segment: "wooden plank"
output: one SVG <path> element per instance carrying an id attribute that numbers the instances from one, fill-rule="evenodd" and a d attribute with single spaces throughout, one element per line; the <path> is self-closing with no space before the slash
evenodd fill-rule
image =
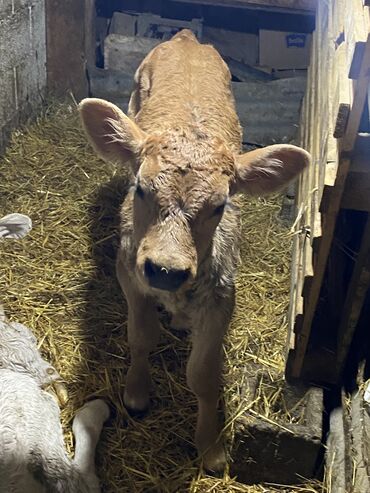
<path id="1" fill-rule="evenodd" d="M 320 213 L 324 213 L 328 212 L 330 205 L 331 199 L 333 192 L 336 178 L 338 170 L 338 162 L 327 162 L 325 172 L 324 186 L 320 204 Z"/>
<path id="2" fill-rule="evenodd" d="M 342 38 L 344 42 L 344 25 L 345 3 L 346 0 L 336 0 L 335 2 L 331 1 L 332 22 L 332 30 L 330 34 L 331 38 L 337 44 Z"/>
<path id="3" fill-rule="evenodd" d="M 326 140 L 324 128 L 326 127 L 324 120 L 320 117 L 322 112 L 327 113 L 327 105 L 328 81 L 330 76 L 329 67 L 327 64 L 328 51 L 321 48 L 327 44 L 324 41 L 328 29 L 329 21 L 329 15 L 327 6 L 322 1 L 318 8 L 318 13 L 320 20 L 317 27 L 317 45 L 315 46 L 316 56 L 314 57 L 315 63 L 315 72 L 314 79 L 311 90 L 313 97 L 313 117 L 311 123 L 311 132 L 312 136 L 311 145 L 311 151 L 313 158 L 313 166 L 311 166 L 310 187 L 310 191 L 308 199 L 308 218 L 306 222 L 310 227 L 310 241 L 307 241 L 306 250 L 309 249 L 309 253 L 306 251 L 306 270 L 304 284 L 302 293 L 304 298 L 308 296 L 312 281 L 313 272 L 312 238 L 320 234 L 321 224 L 319 212 L 318 197 L 319 179 L 320 169 L 326 165 L 321 159 Z M 323 65 L 328 67 L 328 72 L 322 70 Z"/>
<path id="4" fill-rule="evenodd" d="M 340 327 L 338 333 L 337 356 L 337 374 L 340 375 L 344 365 L 361 312 L 366 295 L 370 285 L 370 215 L 368 217 L 362 237 L 362 241 L 350 282 L 342 314 Z"/>
<path id="5" fill-rule="evenodd" d="M 312 252 L 307 252 L 307 246 L 311 247 L 309 239 L 311 223 L 312 197 L 316 181 L 315 176 L 317 172 L 318 164 L 312 151 L 313 144 L 320 135 L 318 125 L 314 123 L 319 104 L 316 97 L 316 83 L 320 65 L 318 45 L 320 34 L 317 29 L 313 35 L 311 47 L 311 62 L 308 69 L 306 94 L 302 105 L 301 122 L 300 144 L 312 154 L 313 164 L 300 176 L 297 187 L 296 202 L 298 213 L 295 229 L 294 252 L 293 256 L 289 316 L 289 323 L 287 365 L 287 376 L 289 372 L 289 363 L 294 357 L 294 348 L 296 344 L 300 345 L 300 329 L 303 317 L 304 303 L 304 293 L 309 287 L 309 283 L 313 276 L 312 263 Z"/>
<path id="6" fill-rule="evenodd" d="M 88 95 L 88 84 L 85 67 L 85 36 L 84 32 L 85 18 L 85 0 L 66 0 L 63 2 L 56 0 L 46 0 L 45 4 L 46 18 L 47 73 L 47 86 L 49 94 L 64 98 L 69 91 L 73 93 L 74 97 L 78 100 Z"/>
<path id="7" fill-rule="evenodd" d="M 352 150 L 355 144 L 358 132 L 359 125 L 368 91 L 370 80 L 370 35 L 368 33 L 366 45 L 361 62 L 361 65 L 358 79 L 353 82 L 353 101 L 347 127 L 346 132 L 343 138 L 340 142 L 340 147 L 341 151 L 347 152 Z M 345 169 L 341 174 L 342 176 L 346 175 Z M 333 208 L 337 208 L 337 204 L 333 204 Z"/>
<path id="8" fill-rule="evenodd" d="M 334 130 L 333 134 L 335 138 L 341 138 L 345 134 L 352 102 L 352 90 L 350 81 L 347 76 L 347 48 L 345 42 L 336 49 L 334 56 L 335 78 L 335 86 L 333 98 L 331 102 L 332 106 L 332 114 L 334 118 Z"/>
<path id="9" fill-rule="evenodd" d="M 95 51 L 96 47 L 96 19 L 95 0 L 85 0 L 85 10 L 84 35 L 84 39 L 85 55 L 87 66 L 86 68 L 95 67 L 96 63 Z"/>
<path id="10" fill-rule="evenodd" d="M 291 268 L 290 295 L 288 315 L 288 330 L 287 347 L 288 351 L 294 348 L 295 344 L 294 326 L 296 314 L 296 300 L 298 291 L 297 290 L 298 273 L 299 253 L 299 239 L 296 234 L 293 241 L 292 253 Z"/>
<path id="11" fill-rule="evenodd" d="M 317 4 L 317 0 L 171 0 L 175 2 L 182 2 L 216 6 L 246 8 L 268 10 L 279 12 L 285 12 L 305 14 L 314 14 Z"/>
<path id="12" fill-rule="evenodd" d="M 347 57 L 347 70 L 346 72 L 348 75 L 353 64 L 357 65 L 357 57 L 361 57 L 360 51 L 356 54 L 356 48 L 359 42 L 366 42 L 367 36 L 369 32 L 369 15 L 368 8 L 364 8 L 361 0 L 350 0 L 352 1 L 345 0 L 345 9 L 343 13 L 344 23 L 344 34 Z"/>
<path id="13" fill-rule="evenodd" d="M 355 45 L 353 57 L 352 62 L 350 67 L 349 76 L 350 79 L 357 79 L 359 76 L 360 71 L 361 61 L 363 57 L 366 45 L 366 43 L 362 41 L 358 41 Z"/>
<path id="14" fill-rule="evenodd" d="M 303 279 L 301 295 L 302 295 L 304 302 L 308 298 L 310 290 L 312 283 L 314 272 L 312 259 L 313 259 L 312 247 L 308 235 L 304 237 L 303 254 L 303 262 L 302 260 L 303 268 Z"/>

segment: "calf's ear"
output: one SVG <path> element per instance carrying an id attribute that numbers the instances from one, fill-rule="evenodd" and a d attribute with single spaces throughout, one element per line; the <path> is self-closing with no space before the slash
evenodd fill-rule
<path id="1" fill-rule="evenodd" d="M 282 188 L 293 179 L 309 165 L 310 161 L 310 154 L 301 148 L 291 145 L 281 144 L 279 145 L 273 145 L 260 149 L 255 150 L 236 156 L 236 178 L 231 191 L 232 193 L 241 192 L 253 195 L 263 195 L 274 192 Z"/>
<path id="2" fill-rule="evenodd" d="M 115 105 L 104 100 L 93 98 L 88 98 L 81 101 L 78 107 L 82 123 L 85 131 L 93 147 L 100 157 L 106 160 L 115 162 L 124 163 L 131 161 L 135 169 L 135 158 L 146 135 L 140 128 Z"/>

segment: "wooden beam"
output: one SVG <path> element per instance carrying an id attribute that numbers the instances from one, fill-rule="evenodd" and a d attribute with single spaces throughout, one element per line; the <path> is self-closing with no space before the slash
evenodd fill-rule
<path id="1" fill-rule="evenodd" d="M 317 0 L 171 0 L 177 2 L 193 3 L 207 5 L 226 7 L 255 9 L 270 10 L 279 12 L 292 13 L 309 14 L 313 15 L 315 12 L 317 4 Z"/>

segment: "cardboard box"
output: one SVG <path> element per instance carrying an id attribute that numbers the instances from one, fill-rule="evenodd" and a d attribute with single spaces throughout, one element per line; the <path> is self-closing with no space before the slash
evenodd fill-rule
<path id="1" fill-rule="evenodd" d="M 261 66 L 265 66 L 276 70 L 299 69 L 305 69 L 309 65 L 310 57 L 311 35 L 306 33 L 282 32 L 278 31 L 260 30 L 259 35 L 259 62 Z"/>
<path id="2" fill-rule="evenodd" d="M 211 44 L 220 52 L 222 56 L 229 57 L 235 60 L 251 66 L 256 65 L 258 57 L 258 36 L 254 34 L 244 33 L 205 26 L 203 29 L 203 38 L 202 42 Z"/>

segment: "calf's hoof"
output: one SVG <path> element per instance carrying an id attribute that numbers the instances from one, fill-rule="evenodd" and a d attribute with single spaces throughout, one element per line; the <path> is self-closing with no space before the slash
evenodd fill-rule
<path id="1" fill-rule="evenodd" d="M 134 395 L 125 390 L 124 395 L 124 403 L 127 410 L 131 416 L 136 416 L 140 417 L 146 414 L 149 408 L 149 396 L 143 394 L 137 393 Z"/>
<path id="2" fill-rule="evenodd" d="M 218 474 L 222 473 L 225 469 L 227 463 L 225 450 L 222 442 L 220 441 L 215 444 L 205 451 L 202 456 L 203 464 L 204 469 L 208 472 L 214 474 Z"/>
<path id="3" fill-rule="evenodd" d="M 101 489 L 99 480 L 95 473 L 89 472 L 91 473 L 86 474 L 85 477 L 85 481 L 87 484 L 89 489 L 89 493 L 101 493 Z"/>

